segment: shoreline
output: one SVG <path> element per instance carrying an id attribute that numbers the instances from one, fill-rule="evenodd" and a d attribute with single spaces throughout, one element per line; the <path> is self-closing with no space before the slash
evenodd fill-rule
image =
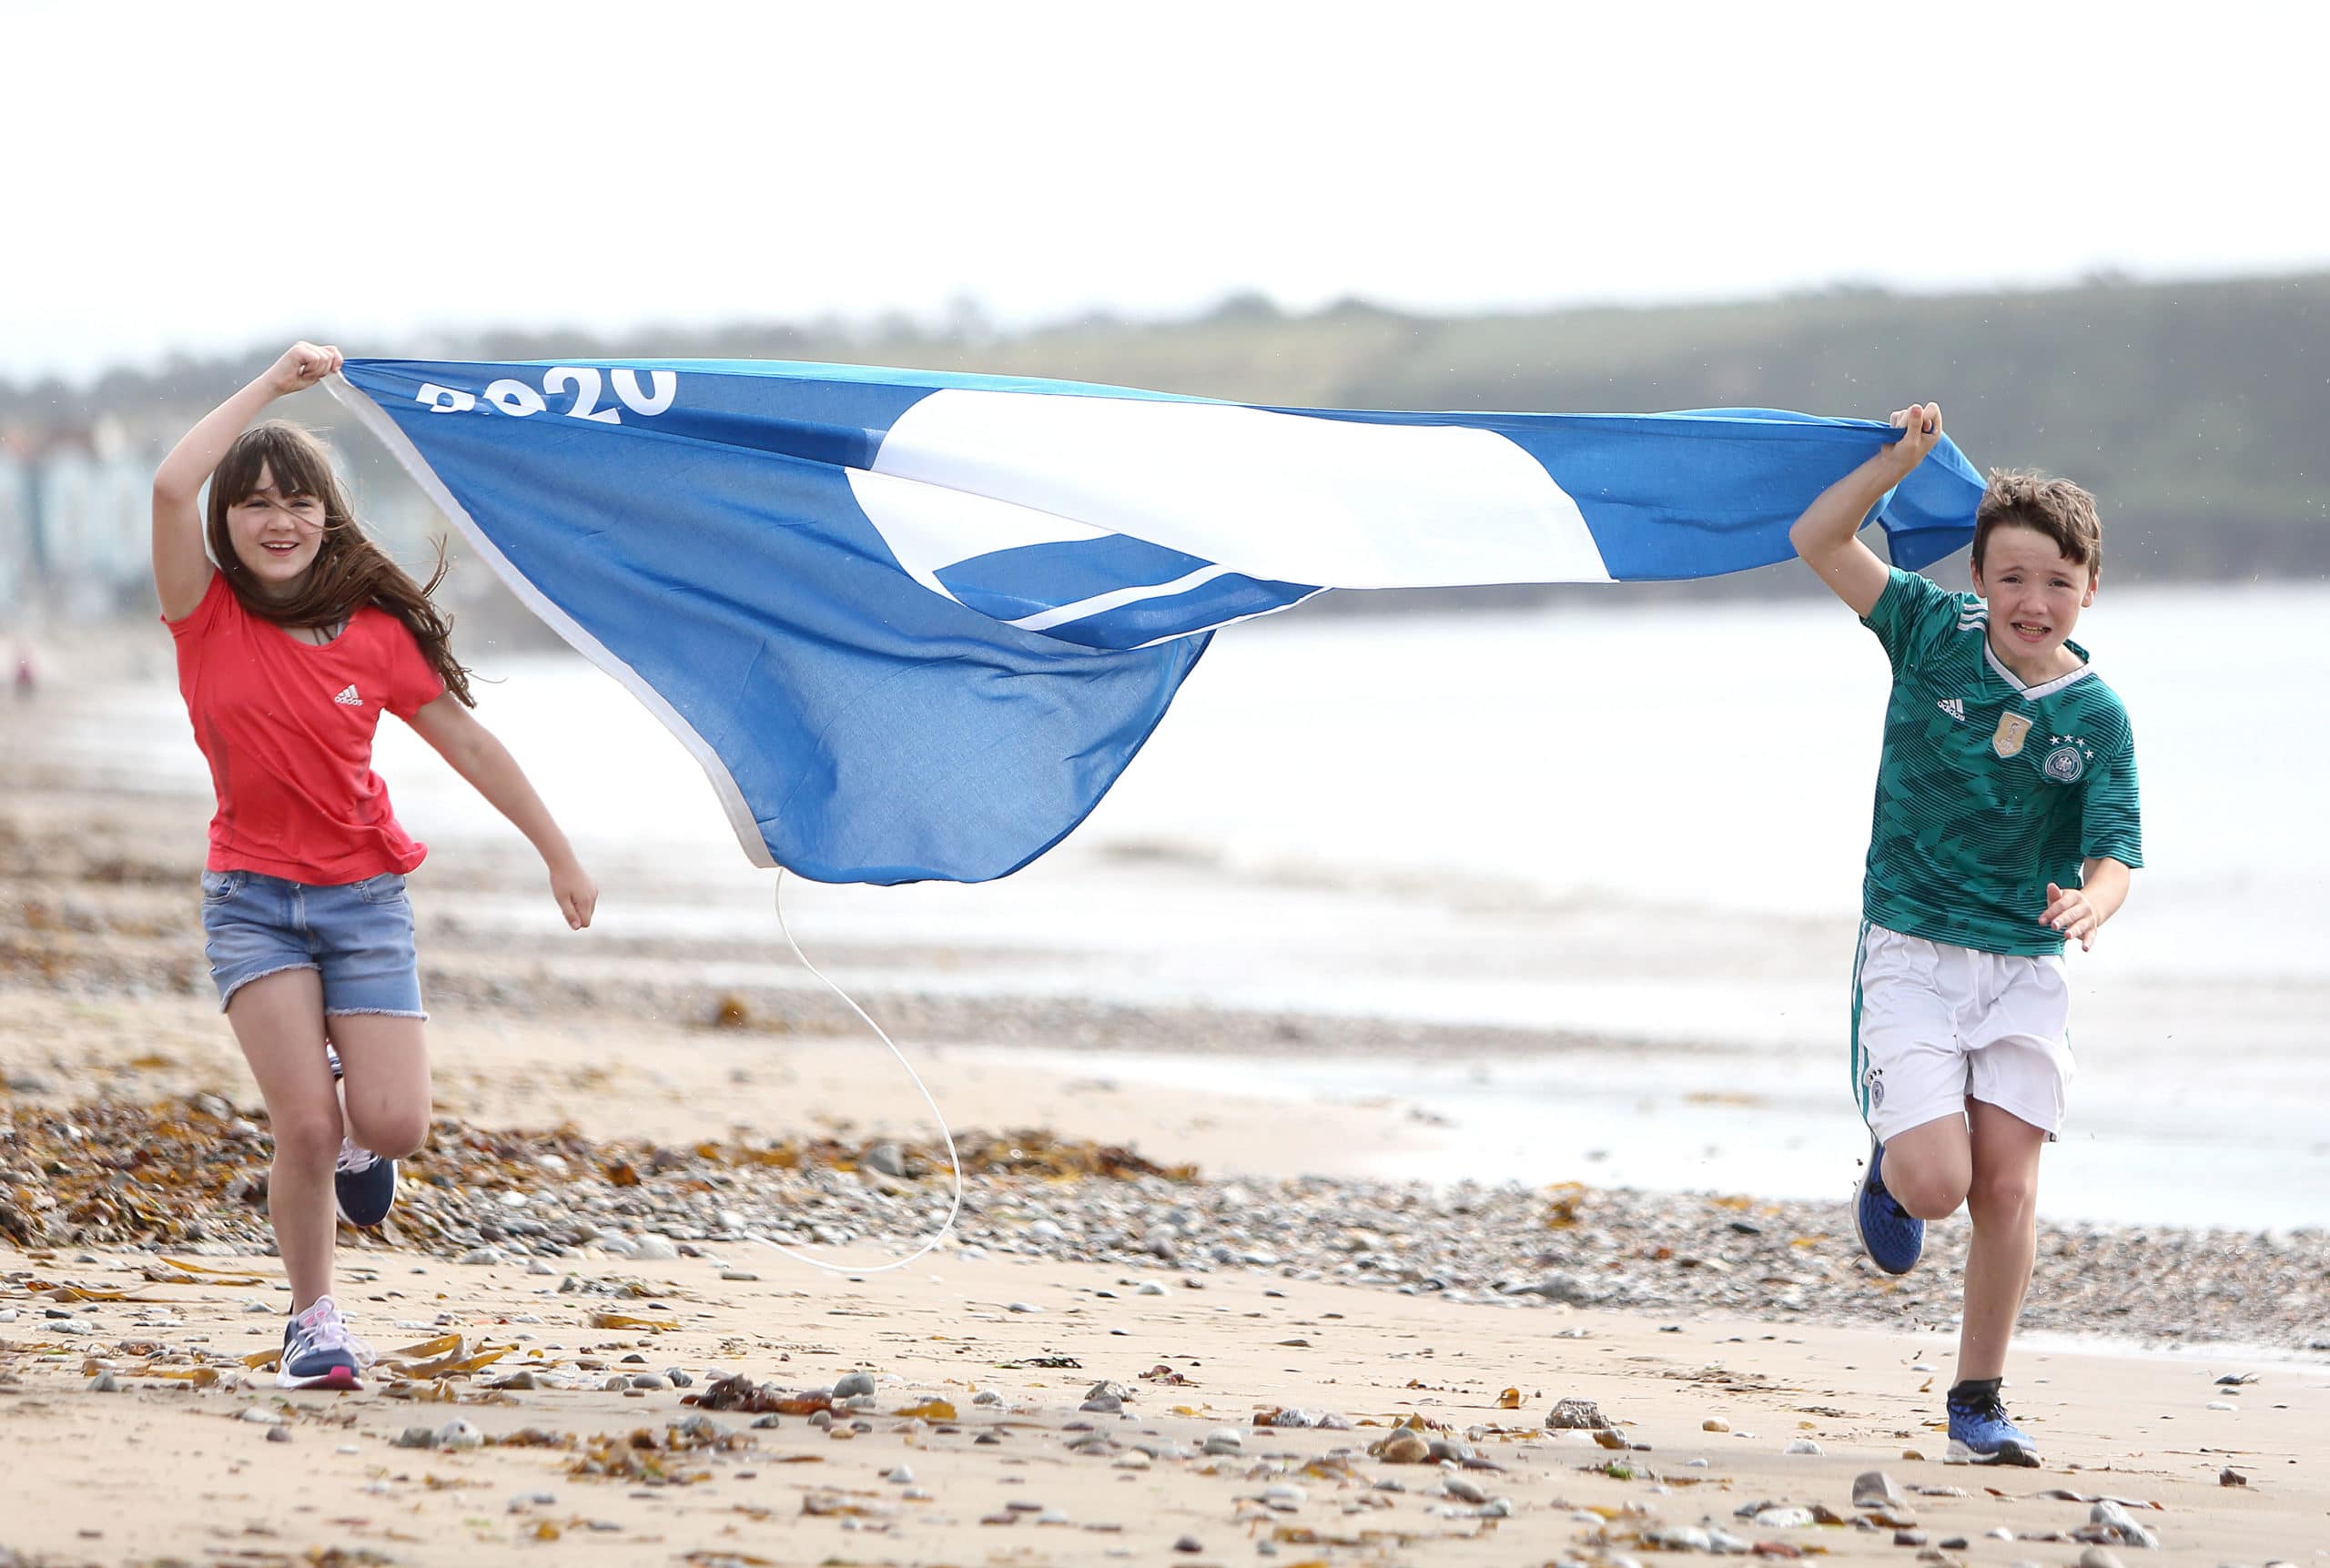
<path id="1" fill-rule="evenodd" d="M 1486 1296 L 1543 1284 L 1524 1276 L 1599 1271 L 1554 1296 L 1678 1311 L 1765 1310 L 1843 1321 L 1950 1321 L 1951 1265 L 1964 1244 L 1962 1219 L 1936 1228 L 1936 1265 L 1904 1287 L 1868 1274 L 1852 1242 L 1842 1161 L 1836 1200 L 1781 1199 L 1749 1192 L 1666 1192 L 1572 1182 L 1548 1189 L 1372 1177 L 1371 1163 L 1430 1156 L 1462 1168 L 1464 1135 L 1405 1096 L 1335 1096 L 1299 1103 L 1241 1092 L 1220 1075 L 1177 1083 L 1109 1067 L 1126 1053 L 1296 1058 L 1316 1052 L 1490 1063 L 1603 1049 L 1610 1042 L 1583 1031 L 1525 1031 L 1227 1008 L 1152 1007 L 1064 996 L 946 995 L 861 985 L 860 996 L 908 1050 L 948 1118 L 974 1129 L 1034 1128 L 1060 1142 L 1120 1145 L 1164 1166 L 1193 1165 L 1208 1191 L 1273 1189 L 1292 1209 L 1354 1204 L 1424 1253 L 1433 1239 L 1396 1218 L 1398 1204 L 1444 1205 L 1452 1193 L 1480 1193 L 1482 1223 L 1442 1282 Z M 783 1138 L 928 1142 L 927 1110 L 842 1005 L 803 976 L 755 985 L 730 936 L 631 938 L 623 949 L 663 976 L 651 984 L 593 949 L 566 949 L 494 917 L 536 874 L 520 851 L 467 853 L 461 882 L 427 900 L 420 921 L 441 1115 L 449 1133 L 575 1128 L 584 1139 L 642 1138 L 681 1149 L 709 1136 L 763 1145 Z M 256 1097 L 208 987 L 192 898 L 207 803 L 56 780 L 36 746 L 23 746 L 0 767 L 0 1077 L 15 1116 L 102 1101 L 121 1111 L 206 1094 L 255 1112 Z M 2330 1232 L 2054 1221 L 2042 1215 L 2041 1262 L 2026 1327 L 2170 1344 L 2190 1338 L 2264 1340 L 2299 1356 L 2330 1351 L 2330 1330 L 2309 1330 L 2330 1308 Z M 1568 1248 L 1543 1226 L 1544 1190 L 1571 1194 L 1607 1222 L 1582 1227 L 1592 1245 Z M 1729 1221 L 1749 1209 L 1799 1243 L 1770 1256 Z M 966 961 L 958 949 L 894 955 L 895 974 L 941 973 Z M 1075 1052 L 1078 1071 L 1016 1071 L 1014 1052 Z M 653 867 L 616 862 L 605 880 L 653 882 Z M 1393 1289 L 1438 1277 L 1426 1266 L 1373 1280 Z M 1592 1178 L 1575 1148 L 1551 1169 Z"/>
<path id="2" fill-rule="evenodd" d="M 584 1568 L 823 1563 L 1553 1563 L 1605 1568 L 1718 1549 L 1852 1563 L 2071 1563 L 2092 1547 L 2175 1565 L 2305 1560 L 2330 1547 L 2330 1235 L 2050 1224 L 2007 1394 L 2047 1463 L 2006 1473 L 1943 1465 L 1936 1420 L 1952 1358 L 1963 1221 L 1938 1226 L 1919 1272 L 1880 1277 L 1860 1258 L 1846 1204 L 1590 1186 L 1423 1184 L 1354 1174 L 1373 1155 L 1464 1148 L 1463 1137 L 1402 1097 L 1251 1098 L 1204 1064 L 1334 1050 L 1501 1063 L 1601 1049 L 1602 1037 L 1029 996 L 864 988 L 954 1122 L 967 1171 L 957 1230 L 929 1253 L 893 1266 L 947 1216 L 952 1189 L 923 1104 L 837 1004 L 804 987 L 750 985 L 733 934 L 627 940 L 622 965 L 530 926 L 537 871 L 521 850 L 465 845 L 421 911 L 438 1119 L 379 1236 L 341 1231 L 335 1290 L 382 1360 L 357 1393 L 279 1392 L 265 1367 L 289 1301 L 265 1224 L 266 1118 L 204 975 L 193 890 L 208 802 L 41 750 L 37 726 L 0 717 L 0 1420 L 22 1508 L 0 1508 L 0 1568 L 474 1564 L 552 1551 Z M 881 951 L 876 926 L 844 952 L 903 981 L 988 956 L 926 939 Z M 679 896 L 646 854 L 607 859 L 606 884 Z M 1192 1056 L 1186 1081 L 1149 1081 L 1115 1065 L 1161 1048 Z M 1563 1400 L 1593 1401 L 1600 1427 L 1548 1425 Z M 848 1272 L 810 1269 L 752 1238 L 805 1245 Z M 1074 1069 L 1028 1070 L 1034 1050 L 1076 1053 Z M 1869 1472 L 1887 1477 L 1889 1500 L 1856 1504 Z"/>

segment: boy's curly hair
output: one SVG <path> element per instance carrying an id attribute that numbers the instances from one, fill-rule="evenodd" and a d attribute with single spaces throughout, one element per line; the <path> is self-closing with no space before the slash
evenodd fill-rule
<path id="1" fill-rule="evenodd" d="M 1978 510 L 1970 555 L 1975 568 L 1981 568 L 1989 535 L 1999 526 L 2028 528 L 2051 540 L 2067 560 L 2088 569 L 2092 582 L 2101 570 L 2101 525 L 2094 497 L 2073 481 L 2030 470 L 1992 470 Z"/>

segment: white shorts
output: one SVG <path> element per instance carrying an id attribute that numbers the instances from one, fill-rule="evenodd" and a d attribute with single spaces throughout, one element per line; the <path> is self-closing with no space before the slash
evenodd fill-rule
<path id="1" fill-rule="evenodd" d="M 1905 1130 L 1962 1111 L 1969 1098 L 1999 1107 L 2055 1138 L 2064 1119 L 2066 1088 L 2076 1068 L 2068 1039 L 2068 978 L 2062 956 L 1998 955 L 1908 936 L 1864 921 L 1855 968 L 1852 1044 L 1855 1085 L 1864 1119 L 1880 1144 Z"/>

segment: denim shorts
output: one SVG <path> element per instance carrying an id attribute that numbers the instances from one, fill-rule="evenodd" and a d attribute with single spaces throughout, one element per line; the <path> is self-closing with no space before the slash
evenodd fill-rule
<path id="1" fill-rule="evenodd" d="M 326 1017 L 359 1014 L 423 1018 L 411 916 L 403 877 L 391 872 L 347 885 L 312 885 L 245 870 L 203 872 L 202 916 L 211 974 L 220 996 L 222 1012 L 240 986 L 268 975 L 298 968 L 319 970 Z"/>

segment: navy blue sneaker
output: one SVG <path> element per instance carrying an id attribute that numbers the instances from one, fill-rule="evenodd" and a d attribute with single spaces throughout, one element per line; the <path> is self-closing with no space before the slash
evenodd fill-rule
<path id="1" fill-rule="evenodd" d="M 1884 1186 L 1881 1176 L 1882 1145 L 1874 1141 L 1855 1203 L 1856 1229 L 1862 1246 L 1872 1261 L 1884 1271 L 1899 1276 L 1912 1270 L 1921 1256 L 1924 1223 L 1903 1209 Z"/>
<path id="2" fill-rule="evenodd" d="M 1950 1443 L 1945 1463 L 1995 1463 L 2038 1468 L 2041 1462 L 2035 1445 L 2009 1418 L 2000 1397 L 2001 1380 L 1963 1381 L 1948 1393 L 1947 1407 Z"/>
<path id="3" fill-rule="evenodd" d="M 359 1371 L 375 1358 L 368 1346 L 350 1334 L 332 1298 L 326 1295 L 287 1322 L 277 1379 L 279 1388 L 350 1390 L 360 1388 Z"/>
<path id="4" fill-rule="evenodd" d="M 396 1163 L 359 1147 L 345 1137 L 336 1160 L 334 1180 L 336 1202 L 340 1219 L 358 1229 L 378 1227 L 386 1218 L 393 1205 L 397 1190 Z"/>

